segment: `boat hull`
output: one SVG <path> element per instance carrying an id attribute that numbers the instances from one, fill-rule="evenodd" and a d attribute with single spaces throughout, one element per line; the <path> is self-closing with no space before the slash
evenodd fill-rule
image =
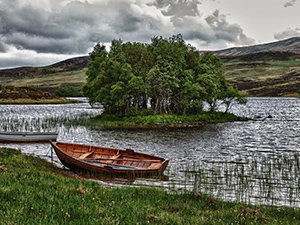
<path id="1" fill-rule="evenodd" d="M 58 133 L 54 132 L 0 132 L 0 142 L 49 142 L 47 141 L 52 140 L 54 141 L 57 139 Z"/>
<path id="2" fill-rule="evenodd" d="M 163 173 L 167 166 L 170 161 L 163 158 L 142 153 L 138 153 L 131 150 L 122 150 L 118 149 L 95 146 L 90 146 L 86 145 L 62 143 L 50 141 L 51 144 L 57 156 L 62 163 L 64 165 L 70 169 L 76 171 L 86 171 L 94 173 L 100 173 L 105 174 L 141 176 L 155 175 L 159 175 Z M 88 157 L 84 158 L 85 155 L 89 155 Z M 112 158 L 115 156 L 119 158 Z M 77 152 L 81 151 L 81 153 Z"/>

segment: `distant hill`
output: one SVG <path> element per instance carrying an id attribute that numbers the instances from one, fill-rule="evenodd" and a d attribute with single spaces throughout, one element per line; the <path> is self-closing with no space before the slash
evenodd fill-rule
<path id="1" fill-rule="evenodd" d="M 247 96 L 268 96 L 272 97 L 283 96 L 300 96 L 300 37 L 296 37 L 285 40 L 266 44 L 227 49 L 213 52 L 213 53 L 219 56 L 225 65 L 225 76 L 229 83 Z"/>
<path id="2" fill-rule="evenodd" d="M 72 71 L 81 70 L 87 67 L 89 60 L 89 56 L 84 56 L 80 57 L 72 58 L 56 63 L 49 66 L 50 72 L 52 68 L 54 70 L 58 69 L 62 71 L 59 72 L 68 71 Z"/>
<path id="3" fill-rule="evenodd" d="M 6 69 L 0 70 L 0 78 L 6 79 L 4 78 L 19 79 L 31 77 L 32 78 L 39 76 L 47 75 L 49 74 L 66 72 L 73 71 L 78 71 L 83 69 L 86 68 L 89 60 L 89 56 L 81 56 L 83 57 L 78 57 L 65 60 L 48 66 L 40 67 L 19 67 L 10 69 Z"/>
<path id="4" fill-rule="evenodd" d="M 246 55 L 259 53 L 274 52 L 287 52 L 293 54 L 300 54 L 300 37 L 294 37 L 292 38 L 291 38 L 275 42 L 264 44 L 250 46 L 242 47 L 237 47 L 225 49 L 223 50 L 213 51 L 214 54 L 219 56 L 222 57 L 234 57 Z"/>
<path id="5" fill-rule="evenodd" d="M 251 62 L 258 61 L 268 61 L 272 60 L 273 61 L 277 60 L 281 61 L 285 61 L 296 58 L 300 58 L 300 54 L 298 53 L 282 51 L 264 51 L 262 52 L 258 52 L 249 54 L 232 56 L 224 56 L 220 55 L 219 57 L 225 62 L 233 60 L 233 59 L 243 61 L 253 61 Z"/>
<path id="6" fill-rule="evenodd" d="M 225 65 L 225 76 L 229 83 L 239 90 L 244 94 L 248 96 L 300 96 L 300 36 L 288 39 L 271 43 L 242 47 L 231 48 L 212 52 L 214 54 L 219 56 Z M 82 86 L 86 81 L 86 74 L 89 56 L 83 56 L 62 61 L 49 66 L 41 67 L 24 67 L 0 70 L 0 85 L 11 85 L 19 87 L 28 86 L 32 86 L 41 90 L 50 92 L 54 92 L 57 88 L 67 86 Z"/>
<path id="7" fill-rule="evenodd" d="M 53 93 L 57 88 L 65 86 L 80 86 L 84 84 L 86 80 L 86 72 L 89 59 L 89 56 L 83 56 L 65 60 L 48 66 L 40 67 L 19 67 L 17 68 L 0 70 L 0 85 L 10 85 L 18 87 L 29 86 L 45 91 Z"/>

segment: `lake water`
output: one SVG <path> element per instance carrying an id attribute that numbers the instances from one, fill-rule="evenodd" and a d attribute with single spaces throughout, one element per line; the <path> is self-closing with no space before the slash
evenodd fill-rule
<path id="1" fill-rule="evenodd" d="M 58 141 L 63 141 L 122 148 L 131 148 L 138 151 L 161 156 L 170 159 L 170 163 L 165 174 L 169 178 L 165 180 L 147 179 L 137 179 L 129 182 L 123 179 L 103 180 L 98 182 L 107 185 L 150 185 L 161 186 L 170 190 L 193 190 L 195 182 L 195 174 L 205 173 L 197 188 L 197 192 L 208 192 L 214 196 L 231 200 L 244 201 L 248 203 L 261 204 L 287 205 L 300 208 L 300 171 L 299 167 L 300 143 L 300 99 L 292 98 L 249 98 L 247 105 L 235 105 L 231 111 L 237 115 L 254 119 L 246 122 L 233 122 L 207 125 L 201 128 L 166 130 L 126 131 L 101 131 L 72 125 L 71 121 L 78 118 L 88 118 L 102 112 L 101 108 L 92 108 L 86 103 L 62 105 L 0 105 L 0 130 L 19 131 L 59 131 Z M 49 159 L 50 146 L 47 142 L 43 144 L 0 144 L 2 146 L 18 148 L 25 153 Z M 60 165 L 58 158 L 54 158 L 58 165 Z"/>

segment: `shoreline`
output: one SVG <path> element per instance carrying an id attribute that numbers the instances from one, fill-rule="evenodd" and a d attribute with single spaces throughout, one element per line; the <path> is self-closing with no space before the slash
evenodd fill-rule
<path id="1" fill-rule="evenodd" d="M 205 111 L 195 115 L 188 115 L 184 116 L 180 115 L 159 115 L 137 116 L 133 116 L 120 118 L 106 114 L 102 114 L 79 124 L 89 126 L 95 129 L 112 130 L 141 130 L 162 129 L 166 130 L 171 129 L 190 129 L 202 127 L 208 124 L 223 123 L 227 122 L 244 121 L 248 121 L 252 119 L 239 117 L 231 113 L 216 112 L 212 113 Z"/>
<path id="2" fill-rule="evenodd" d="M 66 104 L 75 103 L 79 103 L 80 101 L 72 99 L 62 98 L 44 99 L 32 99 L 26 98 L 10 99 L 6 99 L 0 98 L 0 104 L 5 105 L 13 105 L 15 104 L 20 105 L 24 104 L 25 105 L 32 104 L 36 104 L 40 105 L 45 104 Z"/>

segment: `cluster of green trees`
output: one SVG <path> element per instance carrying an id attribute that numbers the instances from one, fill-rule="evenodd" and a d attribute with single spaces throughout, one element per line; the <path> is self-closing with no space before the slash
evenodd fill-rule
<path id="1" fill-rule="evenodd" d="M 235 99 L 240 103 L 244 103 L 245 99 L 240 95 L 238 91 L 229 85 L 226 81 L 224 75 L 224 68 L 220 59 L 216 56 L 208 52 L 201 54 L 193 47 L 185 42 L 180 34 L 169 38 L 153 37 L 150 44 L 138 43 L 124 43 L 120 40 L 113 40 L 111 44 L 111 50 L 107 52 L 105 46 L 98 43 L 90 54 L 90 60 L 87 73 L 88 77 L 87 82 L 83 87 L 83 94 L 88 97 L 91 104 L 99 101 L 103 106 L 106 113 L 123 116 L 135 114 L 140 114 L 145 111 L 155 114 L 176 114 L 187 115 L 196 114 L 203 110 L 203 102 L 207 102 L 212 112 L 216 110 L 219 104 L 226 104 L 226 111 Z"/>

